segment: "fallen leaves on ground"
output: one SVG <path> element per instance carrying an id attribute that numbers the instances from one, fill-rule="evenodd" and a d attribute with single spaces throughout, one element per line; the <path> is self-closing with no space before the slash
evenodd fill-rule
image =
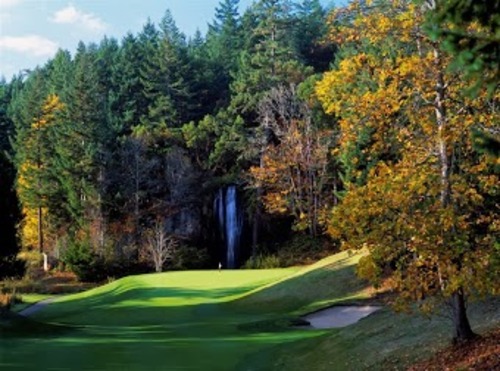
<path id="1" fill-rule="evenodd" d="M 444 350 L 439 352 L 430 359 L 424 362 L 419 363 L 409 368 L 409 371 L 413 371 L 452 370 L 500 370 L 500 328 L 499 328 L 483 336 L 478 337 L 470 342 L 454 345 Z"/>

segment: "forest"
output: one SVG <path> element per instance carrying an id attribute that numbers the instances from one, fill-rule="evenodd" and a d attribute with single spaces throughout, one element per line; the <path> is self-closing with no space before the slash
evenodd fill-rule
<path id="1" fill-rule="evenodd" d="M 184 35 L 167 9 L 159 25 L 148 21 L 139 33 L 125 35 L 122 40 L 103 38 L 99 43 L 79 44 L 74 54 L 62 49 L 44 65 L 0 82 L 0 276 L 21 275 L 27 260 L 47 254 L 52 268 L 72 270 L 83 280 L 102 281 L 108 277 L 168 269 L 247 268 L 288 266 L 314 260 L 340 249 L 369 250 L 359 264 L 357 274 L 379 285 L 384 280 L 400 293 L 398 306 L 417 300 L 425 311 L 433 309 L 434 298 L 451 297 L 455 310 L 456 336 L 466 338 L 472 333 L 465 317 L 465 300 L 470 293 L 498 293 L 500 265 L 499 174 L 499 3 L 484 1 L 470 9 L 458 6 L 464 1 L 358 0 L 340 8 L 327 9 L 317 0 L 257 0 L 240 15 L 239 0 L 221 0 L 206 34 Z"/>

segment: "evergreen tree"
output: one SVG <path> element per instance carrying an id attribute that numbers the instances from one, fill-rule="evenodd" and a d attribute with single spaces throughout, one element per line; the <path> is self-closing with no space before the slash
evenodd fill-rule
<path id="1" fill-rule="evenodd" d="M 160 23 L 160 41 L 158 57 L 159 72 L 160 76 L 158 90 L 163 97 L 160 101 L 171 103 L 170 111 L 165 111 L 167 125 L 170 127 L 178 127 L 192 118 L 191 108 L 191 93 L 189 83 L 189 65 L 185 35 L 180 32 L 169 10 L 167 10 L 164 15 Z"/>
<path id="2" fill-rule="evenodd" d="M 247 11 L 248 17 L 256 19 L 257 24 L 251 29 L 245 29 L 244 33 L 248 35 L 245 48 L 240 56 L 238 70 L 231 86 L 232 92 L 231 108 L 236 112 L 244 114 L 252 122 L 256 117 L 255 113 L 258 103 L 268 90 L 281 84 L 300 83 L 311 71 L 299 62 L 299 56 L 293 45 L 293 39 L 288 36 L 292 33 L 293 18 L 291 2 L 283 0 L 261 0 Z"/>
<path id="3" fill-rule="evenodd" d="M 11 160 L 13 155 L 13 150 L 10 141 L 14 136 L 14 124 L 9 117 L 7 112 L 10 101 L 12 97 L 12 86 L 14 82 L 10 86 L 2 79 L 0 82 L 0 211 L 0 234 L 1 238 L 0 247 L 0 279 L 9 276 L 13 276 L 22 272 L 16 272 L 17 263 L 16 258 L 19 247 L 16 235 L 16 226 L 20 219 L 20 213 L 18 205 L 18 201 L 14 186 L 15 182 L 16 174 L 14 165 Z"/>
<path id="4" fill-rule="evenodd" d="M 169 11 L 167 10 L 160 24 L 160 31 L 151 23 L 146 24 L 139 38 L 143 51 L 150 57 L 142 63 L 140 70 L 145 95 L 148 100 L 147 111 L 141 118 L 141 132 L 150 133 L 159 133 L 167 127 L 179 127 L 189 116 L 189 89 L 186 82 L 187 54 L 185 37 L 178 29 Z"/>
<path id="5" fill-rule="evenodd" d="M 209 26 L 209 30 L 207 34 L 207 60 L 211 63 L 212 67 L 215 71 L 214 82 L 212 86 L 213 93 L 215 93 L 220 106 L 229 102 L 229 88 L 232 74 L 236 72 L 238 56 L 242 46 L 241 21 L 238 9 L 239 4 L 239 0 L 225 0 L 220 2 L 216 10 L 215 19 Z"/>
<path id="6" fill-rule="evenodd" d="M 477 83 L 474 89 L 476 93 L 484 83 L 491 93 L 497 91 L 500 80 L 500 38 L 499 34 L 500 24 L 500 2 L 496 0 L 482 0 L 478 1 L 462 0 L 439 0 L 431 3 L 427 1 L 433 8 L 426 26 L 429 33 L 443 41 L 444 48 L 452 53 L 454 57 L 454 68 L 463 71 Z"/>
<path id="7" fill-rule="evenodd" d="M 102 190 L 104 165 L 104 147 L 110 129 L 107 123 L 105 115 L 106 110 L 105 97 L 99 84 L 96 65 L 97 55 L 97 49 L 95 45 L 86 46 L 80 42 L 77 51 L 74 63 L 74 73 L 69 90 L 69 102 L 67 106 L 67 113 L 63 124 L 59 131 L 57 143 L 58 159 L 57 163 L 59 180 L 65 192 L 67 201 L 66 207 L 72 218 L 72 228 L 81 229 L 91 232 L 94 244 L 103 246 L 103 225 Z M 96 227 L 90 231 L 90 224 L 95 221 Z"/>
<path id="8" fill-rule="evenodd" d="M 56 54 L 53 59 L 48 62 L 46 67 L 48 75 L 48 92 L 52 94 L 57 94 L 62 102 L 67 102 L 69 98 L 68 95 L 68 89 L 72 77 L 73 67 L 70 53 L 66 50 L 59 50 Z"/>
<path id="9" fill-rule="evenodd" d="M 17 171 L 16 188 L 24 216 L 21 237 L 24 246 L 37 247 L 41 253 L 44 249 L 44 230 L 43 209 L 47 207 L 48 192 L 50 191 L 50 173 L 46 166 L 52 150 L 51 131 L 44 123 L 44 107 L 47 94 L 47 72 L 41 69 L 37 69 L 28 75 L 25 85 L 14 96 L 10 106 L 10 113 L 15 125 L 15 138 L 14 142 L 15 160 Z"/>
<path id="10" fill-rule="evenodd" d="M 304 0 L 297 5 L 296 22 L 294 29 L 294 40 L 295 46 L 304 64 L 313 67 L 316 72 L 324 72 L 328 69 L 329 65 L 332 61 L 334 52 L 334 48 L 332 43 L 328 43 L 325 38 L 327 30 L 326 23 L 326 11 L 321 5 L 320 0 Z"/>
<path id="11" fill-rule="evenodd" d="M 214 91 L 217 85 L 217 71 L 214 62 L 210 60 L 208 48 L 202 36 L 201 32 L 197 30 L 194 36 L 188 43 L 187 54 L 189 65 L 188 83 L 192 97 L 192 102 L 189 109 L 190 115 L 192 121 L 199 121 L 207 114 L 213 113 L 219 104 L 220 96 L 225 93 L 218 91 Z"/>

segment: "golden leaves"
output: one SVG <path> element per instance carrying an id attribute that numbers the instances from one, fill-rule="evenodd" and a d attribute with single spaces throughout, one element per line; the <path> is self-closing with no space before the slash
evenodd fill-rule
<path id="1" fill-rule="evenodd" d="M 42 113 L 41 117 L 34 118 L 32 125 L 32 129 L 39 130 L 45 128 L 53 122 L 55 121 L 56 115 L 64 109 L 64 105 L 56 94 L 49 94 L 44 103 L 42 109 Z"/>
<path id="2" fill-rule="evenodd" d="M 335 115 L 341 131 L 340 146 L 334 153 L 338 158 L 349 154 L 349 164 L 357 175 L 370 160 L 385 158 L 369 171 L 366 184 L 347 187 L 348 191 L 341 204 L 332 211 L 327 232 L 348 248 L 368 247 L 372 255 L 361 263 L 358 271 L 366 278 L 377 280 L 381 269 L 385 269 L 395 287 L 403 292 L 401 298 L 405 300 L 423 300 L 436 293 L 448 295 L 461 288 L 468 292 L 474 289 L 484 292 L 493 288 L 495 279 L 498 286 L 498 272 L 493 274 L 495 234 L 500 231 L 498 196 L 500 192 L 500 176 L 494 171 L 500 160 L 476 153 L 470 135 L 474 127 L 497 128 L 500 121 L 497 105 L 499 97 L 489 98 L 485 90 L 472 99 L 463 93 L 467 85 L 462 76 L 450 73 L 446 68 L 451 59 L 435 48 L 435 44 L 420 31 L 423 20 L 422 15 L 414 5 L 404 1 L 386 3 L 372 7 L 357 1 L 350 6 L 336 11 L 330 18 L 332 40 L 344 47 L 341 51 L 342 60 L 316 84 L 316 93 L 326 112 Z M 443 203 L 441 197 L 449 182 L 450 202 Z M 443 161 L 447 162 L 447 174 L 443 183 Z M 445 160 L 439 156 L 440 144 L 444 147 Z M 364 143 L 358 152 L 352 151 L 356 143 Z M 444 119 L 438 123 L 437 112 L 439 107 Z"/>

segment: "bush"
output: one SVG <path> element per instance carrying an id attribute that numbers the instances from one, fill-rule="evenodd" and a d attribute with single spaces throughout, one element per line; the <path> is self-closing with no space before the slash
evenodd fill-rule
<path id="1" fill-rule="evenodd" d="M 256 255 L 255 257 L 251 257 L 243 266 L 244 269 L 266 269 L 279 268 L 283 266 L 280 257 L 277 255 Z"/>
<path id="2" fill-rule="evenodd" d="M 43 257 L 38 250 L 24 250 L 20 252 L 19 256 L 25 263 L 25 276 L 30 279 L 34 279 L 35 280 L 40 278 L 42 270 L 43 262 Z"/>
<path id="3" fill-rule="evenodd" d="M 146 273 L 150 270 L 143 264 L 137 262 L 137 261 L 124 258 L 118 258 L 109 253 L 107 257 L 96 254 L 89 243 L 85 241 L 78 241 L 69 245 L 63 255 L 62 260 L 67 266 L 77 277 L 80 281 L 87 282 L 102 282 L 110 279 L 123 277 L 129 275 Z"/>
<path id="4" fill-rule="evenodd" d="M 21 278 L 25 274 L 26 268 L 26 262 L 14 256 L 8 256 L 6 257 L 0 257 L 0 279 L 11 278 Z"/>
<path id="5" fill-rule="evenodd" d="M 99 282 L 107 278 L 103 274 L 103 259 L 93 252 L 89 242 L 85 241 L 75 241 L 69 245 L 62 258 L 63 262 L 73 271 L 80 281 L 91 282 Z"/>
<path id="6" fill-rule="evenodd" d="M 288 267 L 293 266 L 310 264 L 334 253 L 337 247 L 329 240 L 319 237 L 315 238 L 308 235 L 299 234 L 294 236 L 283 244 L 276 246 L 270 251 L 258 251 L 257 255 L 251 258 L 244 264 L 243 268 L 252 269 L 262 269 Z"/>
<path id="7" fill-rule="evenodd" d="M 335 252 L 335 245 L 329 240 L 319 237 L 314 237 L 307 235 L 300 234 L 294 236 L 277 251 L 283 267 L 311 264 Z"/>
<path id="8" fill-rule="evenodd" d="M 3 292 L 3 289 L 1 293 L 0 291 L 0 316 L 6 313 L 11 309 L 12 305 L 22 302 L 21 297 L 17 296 L 15 292 L 11 293 Z"/>
<path id="9" fill-rule="evenodd" d="M 195 247 L 184 245 L 180 245 L 175 251 L 170 265 L 172 269 L 179 270 L 201 269 L 209 267 L 210 257 L 207 249 L 200 249 Z"/>

